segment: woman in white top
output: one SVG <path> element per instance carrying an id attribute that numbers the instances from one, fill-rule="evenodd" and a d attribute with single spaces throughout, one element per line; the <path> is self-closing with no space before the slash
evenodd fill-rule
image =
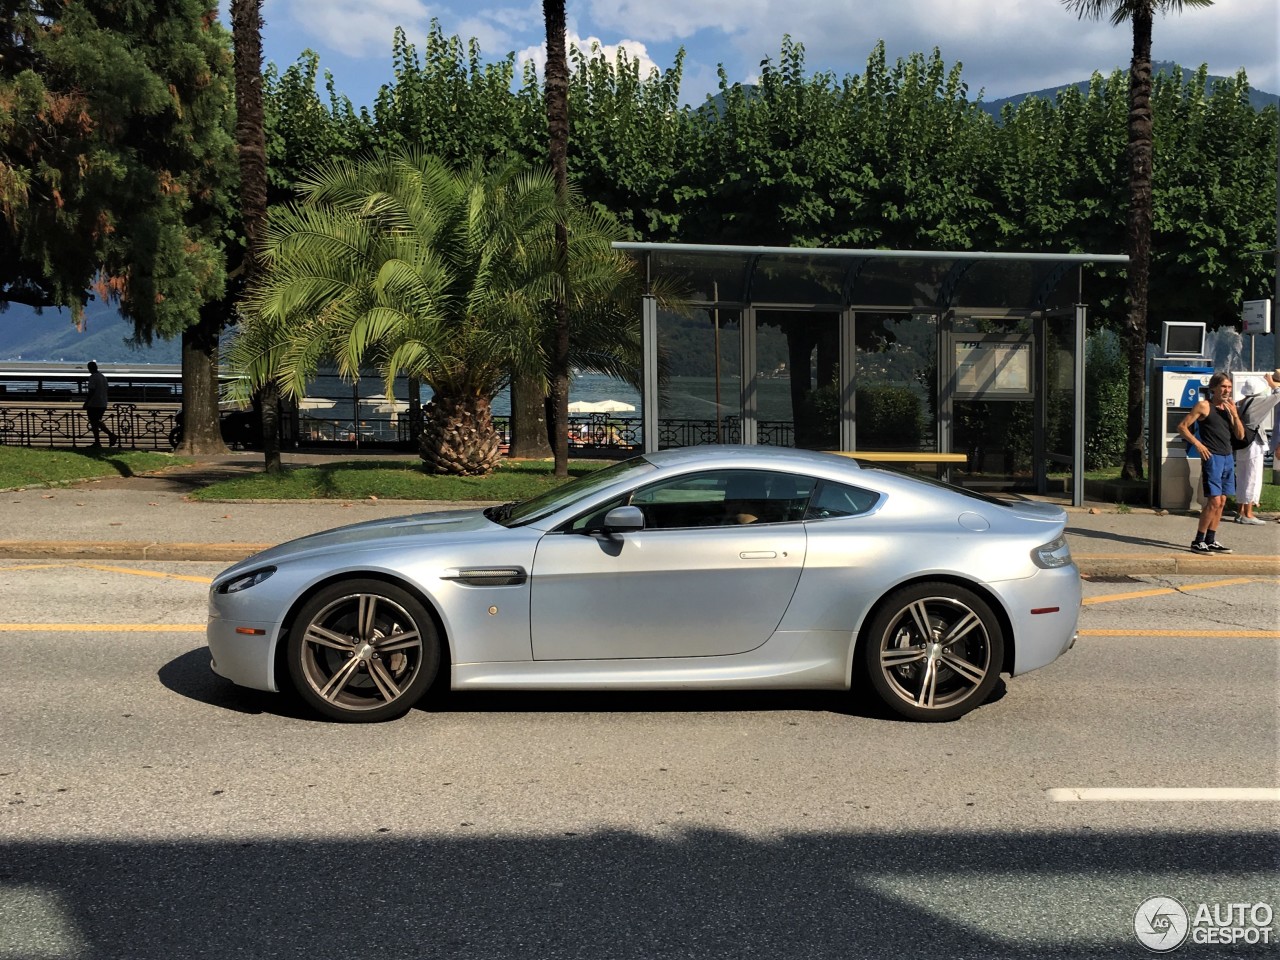
<path id="1" fill-rule="evenodd" d="M 1254 507 L 1260 500 L 1266 444 L 1264 425 L 1280 403 L 1280 379 L 1270 373 L 1263 376 L 1270 390 L 1269 395 L 1253 381 L 1246 379 L 1241 388 L 1241 399 L 1237 404 L 1237 409 L 1244 424 L 1247 437 L 1252 431 L 1254 439 L 1248 446 L 1236 452 L 1237 496 L 1238 512 L 1233 522 L 1245 524 L 1261 524 L 1265 522 L 1254 515 Z"/>

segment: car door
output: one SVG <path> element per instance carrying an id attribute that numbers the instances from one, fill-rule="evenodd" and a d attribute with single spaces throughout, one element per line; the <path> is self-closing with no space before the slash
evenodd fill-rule
<path id="1" fill-rule="evenodd" d="M 539 540 L 531 580 L 531 627 L 533 655 L 538 660 L 622 659 L 719 656 L 749 651 L 769 640 L 794 594 L 804 563 L 806 536 L 802 520 L 813 483 L 808 478 L 762 471 L 718 470 L 686 475 L 654 483 L 599 508 Z M 646 517 L 646 529 L 617 536 L 594 532 L 607 509 L 625 502 L 639 507 Z"/>

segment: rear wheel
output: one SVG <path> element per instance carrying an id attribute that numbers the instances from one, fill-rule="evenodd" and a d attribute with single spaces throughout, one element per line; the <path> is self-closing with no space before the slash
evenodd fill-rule
<path id="1" fill-rule="evenodd" d="M 328 586 L 310 598 L 300 611 L 288 638 L 288 669 L 294 685 L 305 702 L 328 718 L 349 722 L 373 722 L 401 716 L 419 700 L 436 675 L 440 660 L 439 638 L 431 616 L 417 599 L 401 588 L 377 580 L 353 580 Z"/>
<path id="2" fill-rule="evenodd" d="M 889 709 L 906 718 L 921 721 L 946 721 L 958 718 L 984 702 L 998 682 L 1004 655 L 1004 641 L 1000 623 L 986 602 L 971 590 L 948 583 L 937 582 L 913 585 L 892 593 L 872 623 L 862 648 L 863 664 L 870 686 Z"/>

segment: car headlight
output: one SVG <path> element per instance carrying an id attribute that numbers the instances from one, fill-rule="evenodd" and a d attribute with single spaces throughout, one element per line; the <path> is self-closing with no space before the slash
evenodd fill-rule
<path id="1" fill-rule="evenodd" d="M 1032 559 L 1036 566 L 1045 569 L 1059 568 L 1068 565 L 1072 562 L 1068 545 L 1064 535 L 1059 537 L 1034 549 L 1031 554 Z"/>
<path id="2" fill-rule="evenodd" d="M 277 568 L 267 567 L 253 571 L 230 580 L 220 586 L 219 592 L 223 594 L 236 593 L 260 584 L 274 574 Z"/>

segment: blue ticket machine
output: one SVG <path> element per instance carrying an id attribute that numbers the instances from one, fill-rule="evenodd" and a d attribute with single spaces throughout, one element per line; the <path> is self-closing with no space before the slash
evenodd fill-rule
<path id="1" fill-rule="evenodd" d="M 1149 483 L 1152 506 L 1169 509 L 1188 509 L 1201 500 L 1201 462 L 1198 453 L 1186 443 L 1178 431 L 1178 424 L 1203 396 L 1202 392 L 1212 376 L 1214 368 L 1183 358 L 1154 358 L 1149 379 Z"/>

